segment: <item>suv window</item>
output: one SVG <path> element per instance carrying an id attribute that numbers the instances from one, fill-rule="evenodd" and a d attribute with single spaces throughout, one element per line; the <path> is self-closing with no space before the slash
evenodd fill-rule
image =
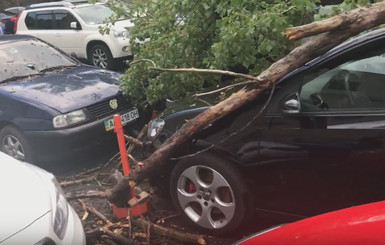
<path id="1" fill-rule="evenodd" d="M 54 11 L 55 27 L 54 29 L 58 29 L 65 30 L 72 29 L 70 26 L 71 22 L 77 22 L 77 20 L 72 14 L 67 11 L 63 10 L 57 10 L 59 11 Z"/>
<path id="2" fill-rule="evenodd" d="M 39 30 L 44 29 L 42 30 L 58 29 L 62 30 L 67 29 L 71 29 L 70 27 L 70 23 L 73 22 L 77 21 L 77 20 L 72 14 L 67 11 L 63 10 L 59 10 L 57 11 L 40 11 L 32 12 L 28 13 L 25 19 L 25 23 L 28 29 L 35 29 Z"/>
<path id="3" fill-rule="evenodd" d="M 327 68 L 323 67 L 316 70 L 306 78 L 300 94 L 300 99 L 303 112 L 334 110 L 381 109 L 385 109 L 385 97 L 383 93 L 385 90 L 385 54 L 383 48 L 377 52 L 363 57 L 356 57 L 342 63 L 335 67 Z"/>
<path id="4" fill-rule="evenodd" d="M 75 10 L 83 20 L 85 22 L 90 25 L 102 24 L 110 18 L 113 14 L 113 12 L 107 5 L 103 4 L 93 4 L 95 5 L 83 6 L 76 7 Z M 127 19 L 127 16 L 123 15 L 117 20 L 120 20 Z"/>

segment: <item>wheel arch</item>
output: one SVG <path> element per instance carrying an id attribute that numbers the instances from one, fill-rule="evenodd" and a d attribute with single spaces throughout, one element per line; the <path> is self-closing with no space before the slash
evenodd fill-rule
<path id="1" fill-rule="evenodd" d="M 6 127 L 8 126 L 13 127 L 22 132 L 23 132 L 23 131 L 20 126 L 12 122 L 6 121 L 0 121 L 0 131 L 1 131 Z"/>
<path id="2" fill-rule="evenodd" d="M 90 55 L 90 51 L 92 47 L 98 44 L 106 46 L 110 51 L 111 53 L 111 50 L 107 43 L 101 40 L 91 40 L 93 41 L 89 41 L 87 44 L 86 51 L 87 49 L 87 59 L 89 59 Z"/>
<path id="3" fill-rule="evenodd" d="M 242 219 L 238 219 L 237 216 L 234 216 L 235 221 L 230 221 L 232 222 L 229 226 L 227 225 L 216 230 L 215 229 L 205 230 L 207 228 L 199 227 L 195 227 L 211 234 L 224 234 L 227 232 L 236 232 L 243 227 L 243 224 L 247 222 L 252 215 L 255 202 L 254 198 L 251 193 L 252 193 L 250 187 L 243 177 L 245 177 L 238 167 L 235 159 L 226 155 L 222 154 L 223 151 L 218 148 L 215 148 L 199 153 L 195 156 L 199 156 L 199 154 L 203 154 L 203 159 L 216 161 L 224 164 L 224 166 L 228 166 L 227 169 L 233 169 L 229 171 L 232 173 L 224 172 L 220 173 L 226 178 L 226 182 L 233 178 L 233 181 L 228 183 L 238 187 L 242 189 L 242 191 L 238 191 L 238 200 L 242 200 L 241 202 L 241 206 L 243 210 Z M 171 199 L 175 199 L 172 194 L 172 188 L 173 182 L 175 183 L 179 182 L 175 178 L 174 174 L 174 170 L 177 169 L 176 172 L 178 172 L 181 170 L 176 168 L 178 165 L 179 161 L 174 164 L 169 178 L 170 194 Z M 193 163 L 197 165 L 202 165 L 200 161 Z M 191 161 L 187 161 L 186 164 L 191 166 Z M 234 184 L 236 178 L 238 185 Z M 228 177 L 231 175 L 236 177 Z M 174 206 L 175 204 L 175 200 L 173 200 Z M 191 219 L 189 221 L 189 222 L 191 226 Z M 227 174 L 228 180 L 226 177 Z M 190 157 L 194 157 L 194 155 Z M 211 164 L 207 165 L 210 166 Z"/>

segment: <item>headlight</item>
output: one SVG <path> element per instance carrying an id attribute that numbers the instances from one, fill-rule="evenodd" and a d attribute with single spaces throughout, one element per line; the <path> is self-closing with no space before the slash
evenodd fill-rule
<path id="1" fill-rule="evenodd" d="M 153 142 L 154 142 L 157 137 L 162 130 L 165 124 L 165 122 L 163 119 L 159 118 L 154 118 L 149 124 L 147 135 L 149 140 Z"/>
<path id="2" fill-rule="evenodd" d="M 128 32 L 127 30 L 121 31 L 115 31 L 117 30 L 113 31 L 114 37 L 117 38 L 129 38 L 130 36 L 129 30 Z"/>
<path id="3" fill-rule="evenodd" d="M 62 240 L 65 236 L 66 230 L 68 224 L 69 208 L 69 204 L 66 199 L 63 191 L 61 187 L 57 181 L 54 175 L 48 172 L 33 165 L 26 164 L 36 172 L 41 178 L 48 190 L 50 195 L 52 210 L 52 221 L 53 229 L 56 235 Z"/>
<path id="4" fill-rule="evenodd" d="M 84 112 L 84 110 L 78 110 L 65 114 L 59 115 L 53 118 L 53 124 L 54 128 L 61 128 L 69 126 L 80 122 L 86 120 L 86 116 Z"/>
<path id="5" fill-rule="evenodd" d="M 56 189 L 56 199 L 53 208 L 54 208 L 53 212 L 53 225 L 54 231 L 59 238 L 59 239 L 63 239 L 66 232 L 66 229 L 68 221 L 68 214 L 69 212 L 68 207 L 68 203 L 61 188 L 57 182 L 55 178 L 53 181 L 54 181 Z"/>

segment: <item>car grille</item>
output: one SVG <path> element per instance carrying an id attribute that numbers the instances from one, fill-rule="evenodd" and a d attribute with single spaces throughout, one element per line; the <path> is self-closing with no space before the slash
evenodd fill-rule
<path id="1" fill-rule="evenodd" d="M 107 100 L 100 102 L 97 103 L 87 107 L 86 108 L 92 116 L 98 119 L 102 118 L 106 116 L 111 115 L 115 113 L 124 109 L 128 109 L 130 106 L 129 102 L 121 95 L 114 98 L 111 98 Z M 115 109 L 111 108 L 110 103 L 111 99 L 112 100 L 116 98 L 118 107 Z"/>

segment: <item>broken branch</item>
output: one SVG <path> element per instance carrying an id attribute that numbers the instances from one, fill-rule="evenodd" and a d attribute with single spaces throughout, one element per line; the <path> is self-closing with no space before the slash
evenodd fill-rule
<path id="1" fill-rule="evenodd" d="M 108 191 L 103 192 L 101 191 L 90 191 L 86 193 L 78 193 L 67 195 L 66 196 L 67 200 L 71 200 L 87 198 L 108 198 L 110 196 L 110 192 Z"/>
<path id="2" fill-rule="evenodd" d="M 82 204 L 83 208 L 85 207 L 86 209 L 87 210 L 92 213 L 99 217 L 102 220 L 108 225 L 111 225 L 112 223 L 109 219 L 93 207 L 89 205 L 86 204 L 84 200 L 79 199 L 78 201 Z"/>
<path id="3" fill-rule="evenodd" d="M 131 221 L 134 226 L 140 227 L 142 225 L 141 221 L 147 226 L 151 226 L 151 229 L 153 229 L 154 233 L 160 236 L 168 237 L 176 240 L 180 242 L 187 243 L 205 245 L 206 243 L 205 237 L 201 235 L 197 235 L 189 233 L 181 232 L 178 231 L 170 228 L 166 228 L 159 225 L 154 224 L 146 220 L 142 220 L 142 221 L 136 219 Z"/>
<path id="4" fill-rule="evenodd" d="M 96 181 L 96 177 L 94 176 L 90 176 L 92 177 L 89 177 L 77 180 L 70 181 L 66 181 L 60 182 L 60 186 L 62 187 L 66 187 L 71 185 L 82 184 L 90 182 Z"/>
<path id="5" fill-rule="evenodd" d="M 87 232 L 86 235 L 91 236 L 99 236 L 106 235 L 112 239 L 113 240 L 120 244 L 128 245 L 132 245 L 136 244 L 134 240 L 127 238 L 117 233 L 112 232 L 109 230 L 105 228 L 97 228 Z"/>
<path id="6" fill-rule="evenodd" d="M 385 1 L 377 3 L 358 8 L 348 12 L 344 12 L 338 15 L 324 20 L 318 21 L 313 22 L 309 24 L 301 26 L 288 28 L 286 31 L 286 36 L 291 40 L 297 40 L 301 38 L 307 37 L 326 32 L 338 30 L 344 31 L 344 28 L 349 25 L 359 25 L 361 20 L 363 21 L 363 25 L 366 25 L 366 29 L 379 25 L 384 23 L 385 15 Z M 370 20 L 370 24 L 366 21 L 369 19 Z"/>
<path id="7" fill-rule="evenodd" d="M 188 68 L 163 68 L 151 67 L 148 69 L 152 70 L 164 72 L 175 72 L 182 73 L 180 72 L 187 73 L 185 72 L 191 73 L 210 74 L 223 75 L 241 78 L 252 80 L 256 78 L 252 76 L 247 74 L 231 72 L 230 71 L 216 70 L 208 69 Z"/>

